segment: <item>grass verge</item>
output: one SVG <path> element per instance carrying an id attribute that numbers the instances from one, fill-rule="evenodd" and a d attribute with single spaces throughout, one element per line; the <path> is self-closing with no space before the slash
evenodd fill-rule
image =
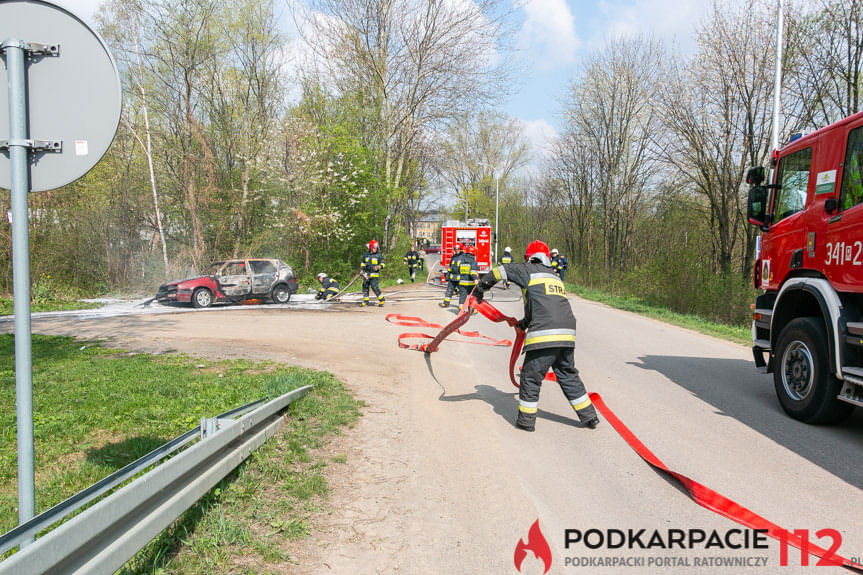
<path id="1" fill-rule="evenodd" d="M 128 563 L 122 573 L 255 573 L 267 571 L 266 565 L 290 561 L 289 540 L 307 535 L 309 515 L 324 506 L 327 490 L 323 472 L 326 465 L 339 463 L 340 459 L 314 453 L 330 437 L 357 420 L 361 406 L 335 377 L 328 373 L 244 360 L 210 361 L 192 357 L 128 353 L 68 338 L 33 336 L 34 416 L 37 514 L 196 425 L 201 417 L 214 415 L 263 396 L 273 397 L 309 383 L 316 389 L 290 407 L 286 426 Z M 0 335 L 0 492 L 0 530 L 6 531 L 17 523 L 14 369 L 13 336 Z"/>
<path id="2" fill-rule="evenodd" d="M 735 326 L 710 321 L 698 316 L 678 313 L 662 307 L 649 304 L 637 298 L 614 295 L 587 287 L 566 283 L 568 291 L 588 300 L 599 302 L 618 309 L 634 312 L 675 325 L 697 331 L 704 334 L 746 345 L 751 344 L 751 329 L 747 326 Z"/>
<path id="3" fill-rule="evenodd" d="M 60 311 L 84 309 L 92 309 L 100 306 L 100 304 L 93 302 L 87 302 L 76 300 L 57 300 L 45 302 L 31 302 L 31 312 L 41 312 Z M 14 315 L 14 304 L 12 299 L 6 298 L 0 298 L 0 316 L 10 315 Z"/>

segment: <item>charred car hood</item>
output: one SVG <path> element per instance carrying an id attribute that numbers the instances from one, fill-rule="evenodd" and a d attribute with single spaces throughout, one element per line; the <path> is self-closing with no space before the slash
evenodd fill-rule
<path id="1" fill-rule="evenodd" d="M 197 276 L 192 276 L 179 280 L 172 281 L 165 284 L 164 285 L 168 286 L 172 286 L 177 285 L 184 282 L 201 279 L 205 278 L 214 279 L 214 276 L 206 275 L 195 275 Z"/>

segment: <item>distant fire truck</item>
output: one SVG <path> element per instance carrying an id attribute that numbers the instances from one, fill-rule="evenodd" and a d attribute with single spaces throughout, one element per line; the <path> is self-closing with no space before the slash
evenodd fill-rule
<path id="1" fill-rule="evenodd" d="M 794 418 L 811 423 L 838 422 L 848 416 L 856 405 L 863 405 L 863 178 L 863 113 L 859 113 L 792 141 L 773 154 L 771 180 L 765 184 L 765 168 L 752 167 L 746 176 L 749 184 L 748 219 L 751 224 L 760 226 L 762 232 L 754 269 L 754 286 L 765 291 L 755 299 L 752 329 L 754 358 L 759 370 L 773 375 L 775 389 L 783 409 Z"/>
<path id="2" fill-rule="evenodd" d="M 476 246 L 476 259 L 480 271 L 487 271 L 492 266 L 491 255 L 491 245 L 492 229 L 486 220 L 468 220 L 467 224 L 457 221 L 447 221 L 441 230 L 442 238 L 440 263 L 444 270 L 448 267 L 453 254 L 455 243 L 461 243 L 464 247 Z"/>

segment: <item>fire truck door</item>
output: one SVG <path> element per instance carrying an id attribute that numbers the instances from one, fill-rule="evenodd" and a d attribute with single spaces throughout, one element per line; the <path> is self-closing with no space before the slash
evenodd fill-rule
<path id="1" fill-rule="evenodd" d="M 863 283 L 863 127 L 859 127 L 849 132 L 844 160 L 841 171 L 838 200 L 838 211 L 823 216 L 827 221 L 825 237 L 822 242 L 823 248 L 817 249 L 816 256 L 822 258 L 821 264 L 828 278 L 839 291 L 846 290 L 858 291 Z"/>

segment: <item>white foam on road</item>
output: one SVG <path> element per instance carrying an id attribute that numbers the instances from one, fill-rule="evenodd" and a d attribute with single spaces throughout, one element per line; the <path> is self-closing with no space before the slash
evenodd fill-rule
<path id="1" fill-rule="evenodd" d="M 345 305 L 315 300 L 313 294 L 294 294 L 287 304 L 265 304 L 251 305 L 217 304 L 205 309 L 197 309 L 189 305 L 165 305 L 148 298 L 125 300 L 113 298 L 101 298 L 81 300 L 87 302 L 105 303 L 102 307 L 91 309 L 31 313 L 31 319 L 55 317 L 84 320 L 128 316 L 151 315 L 182 313 L 209 313 L 230 310 L 293 309 L 329 311 L 336 311 Z M 345 303 L 359 302 L 359 297 L 352 294 L 346 294 Z M 0 316 L 0 323 L 14 322 L 14 315 Z"/>

